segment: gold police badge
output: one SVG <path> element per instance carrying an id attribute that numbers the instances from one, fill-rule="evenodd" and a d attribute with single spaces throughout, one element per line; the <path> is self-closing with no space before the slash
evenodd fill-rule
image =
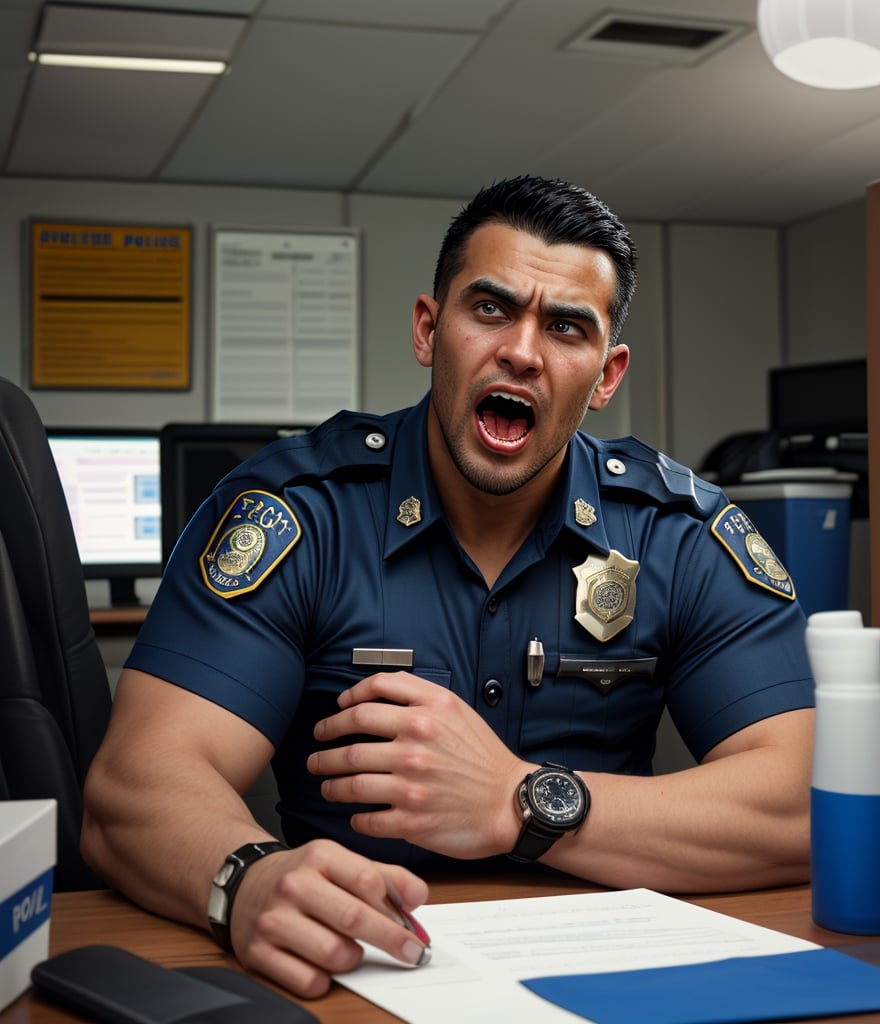
<path id="1" fill-rule="evenodd" d="M 632 622 L 636 596 L 635 580 L 640 567 L 638 562 L 625 558 L 618 550 L 612 550 L 607 557 L 591 555 L 581 565 L 571 568 L 578 582 L 575 600 L 575 620 L 593 636 L 603 642 L 613 637 Z"/>

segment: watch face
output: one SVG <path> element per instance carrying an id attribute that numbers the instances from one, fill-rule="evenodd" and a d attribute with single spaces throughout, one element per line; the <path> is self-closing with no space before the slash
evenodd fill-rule
<path id="1" fill-rule="evenodd" d="M 533 814 L 549 824 L 565 826 L 578 821 L 585 811 L 585 790 L 567 773 L 551 769 L 535 771 L 528 783 L 530 800 Z"/>

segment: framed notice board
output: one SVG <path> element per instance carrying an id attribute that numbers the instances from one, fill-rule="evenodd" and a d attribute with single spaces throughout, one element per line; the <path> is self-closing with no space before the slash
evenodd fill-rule
<path id="1" fill-rule="evenodd" d="M 213 293 L 211 344 L 212 418 L 216 420 L 318 423 L 343 408 L 359 408 L 359 236 L 355 229 L 308 230 L 240 229 L 217 227 L 212 236 L 212 271 Z"/>
<path id="2" fill-rule="evenodd" d="M 29 223 L 30 279 L 30 382 L 31 388 L 187 390 L 191 385 L 191 228 L 126 224 L 68 223 L 34 219 Z"/>

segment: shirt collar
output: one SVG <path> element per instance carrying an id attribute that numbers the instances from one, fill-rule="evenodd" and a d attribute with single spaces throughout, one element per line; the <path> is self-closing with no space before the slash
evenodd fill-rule
<path id="1" fill-rule="evenodd" d="M 444 519 L 441 503 L 429 468 L 427 448 L 427 415 L 430 396 L 430 391 L 418 404 L 408 411 L 399 426 L 395 437 L 388 497 L 389 504 L 386 522 L 384 557 L 388 557 L 420 535 L 437 521 Z"/>
<path id="2" fill-rule="evenodd" d="M 584 540 L 606 556 L 610 551 L 599 494 L 599 486 L 597 468 L 597 453 L 590 437 L 579 430 L 570 441 L 560 481 L 548 512 L 544 519 L 544 530 L 543 543 L 546 548 L 563 529 Z"/>
<path id="3" fill-rule="evenodd" d="M 384 557 L 391 556 L 438 521 L 445 521 L 441 503 L 429 468 L 427 449 L 427 415 L 431 392 L 407 412 L 396 433 L 391 470 L 385 537 Z M 597 453 L 588 436 L 579 431 L 570 442 L 561 478 L 537 532 L 538 543 L 545 551 L 564 528 L 604 554 L 608 554 L 609 546 L 601 510 L 596 463 Z"/>

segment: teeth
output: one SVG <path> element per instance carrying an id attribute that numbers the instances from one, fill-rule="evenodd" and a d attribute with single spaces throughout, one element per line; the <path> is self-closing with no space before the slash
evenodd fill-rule
<path id="1" fill-rule="evenodd" d="M 504 392 L 498 391 L 493 391 L 490 397 L 501 398 L 520 403 L 529 408 L 531 408 L 531 403 L 522 397 Z"/>

